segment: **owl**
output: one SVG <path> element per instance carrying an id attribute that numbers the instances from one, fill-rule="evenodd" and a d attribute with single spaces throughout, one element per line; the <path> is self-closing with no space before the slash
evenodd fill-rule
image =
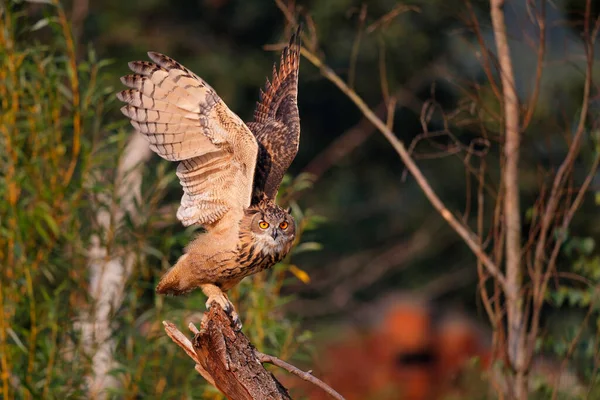
<path id="1" fill-rule="evenodd" d="M 291 214 L 276 204 L 275 199 L 284 174 L 298 152 L 300 124 L 297 102 L 298 79 L 300 55 L 300 27 L 282 51 L 279 69 L 274 64 L 272 82 L 267 79 L 265 89 L 261 91 L 252 122 L 244 123 L 204 80 L 173 59 L 155 52 L 147 53 L 152 62 L 136 61 L 128 64 L 134 74 L 122 77 L 121 81 L 130 89 L 119 92 L 117 97 L 127 104 L 120 109 L 131 121 L 132 126 L 147 139 L 151 149 L 164 159 L 179 162 L 176 172 L 184 191 L 177 217 L 184 226 L 201 225 L 205 230 L 189 244 L 175 265 L 168 270 L 160 280 L 156 290 L 160 294 L 182 295 L 200 287 L 208 298 L 206 306 L 216 303 L 229 313 L 237 329 L 241 329 L 239 318 L 226 293 L 245 277 L 271 267 L 283 259 L 290 250 L 295 237 L 295 222 Z"/>

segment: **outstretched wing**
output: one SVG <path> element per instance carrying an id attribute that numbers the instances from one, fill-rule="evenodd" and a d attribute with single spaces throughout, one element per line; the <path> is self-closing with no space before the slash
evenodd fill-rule
<path id="1" fill-rule="evenodd" d="M 131 119 L 131 123 L 137 131 L 143 134 L 150 143 L 150 148 L 160 156 L 171 161 L 180 161 L 176 172 L 184 191 L 177 216 L 184 226 L 195 224 L 210 225 L 216 223 L 228 210 L 248 207 L 251 202 L 253 179 L 257 158 L 258 146 L 254 135 L 237 115 L 231 111 L 208 84 L 181 64 L 159 53 L 149 52 L 149 57 L 155 63 L 139 61 L 129 63 L 129 67 L 135 74 L 125 76 L 120 80 L 130 88 L 117 94 L 118 98 L 128 104 L 121 108 L 122 113 Z"/>
<path id="2" fill-rule="evenodd" d="M 260 92 L 260 101 L 257 105 L 254 115 L 254 121 L 247 125 L 255 135 L 259 145 L 259 152 L 254 184 L 254 201 L 259 200 L 264 192 L 269 198 L 274 199 L 286 171 L 298 152 L 300 129 L 300 123 L 297 104 L 298 78 L 300 55 L 300 40 L 301 26 L 292 36 L 289 43 L 282 52 L 279 71 L 274 64 L 272 82 L 266 81 L 265 90 Z"/>

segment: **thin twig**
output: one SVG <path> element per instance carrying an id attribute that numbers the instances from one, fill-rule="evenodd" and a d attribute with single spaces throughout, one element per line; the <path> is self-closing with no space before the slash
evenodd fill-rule
<path id="1" fill-rule="evenodd" d="M 372 123 L 364 116 L 356 125 L 346 131 L 337 138 L 324 150 L 315 156 L 308 164 L 303 171 L 311 174 L 314 183 L 328 170 L 349 154 L 362 145 L 376 130 Z M 440 68 L 441 60 L 436 60 L 427 67 L 422 69 L 417 73 L 404 85 L 399 87 L 388 97 L 394 99 L 396 103 L 394 108 L 406 107 L 418 114 L 422 106 L 420 100 L 413 94 L 429 79 L 434 79 L 440 76 L 444 71 Z M 389 103 L 384 93 L 384 100 L 377 106 L 373 110 L 379 119 L 385 118 L 386 112 L 390 115 Z"/>
<path id="2" fill-rule="evenodd" d="M 480 29 L 479 22 L 476 15 L 474 11 L 470 0 L 466 0 L 465 3 L 466 4 L 473 30 L 477 38 L 478 43 L 481 49 L 482 57 L 482 66 L 487 77 L 493 92 L 498 101 L 501 101 L 502 97 L 500 90 L 494 78 L 494 74 L 493 74 L 490 60 L 491 56 Z"/>
<path id="3" fill-rule="evenodd" d="M 484 197 L 485 173 L 486 164 L 484 158 L 480 162 L 478 178 L 477 201 L 477 233 L 481 246 L 484 235 L 483 231 L 484 229 L 484 204 L 485 197 Z M 485 309 L 494 330 L 497 330 L 497 318 L 492 307 L 489 294 L 486 286 L 486 282 L 489 276 L 485 272 L 480 260 L 478 258 L 477 269 L 479 280 L 479 284 L 478 282 L 480 296 Z"/>
<path id="4" fill-rule="evenodd" d="M 380 247 L 361 252 L 341 259 L 328 269 L 336 272 L 319 278 L 315 277 L 315 283 L 311 285 L 311 289 L 323 294 L 326 301 L 319 301 L 308 299 L 298 300 L 288 307 L 294 312 L 305 317 L 322 316 L 338 312 L 352 307 L 354 303 L 353 299 L 356 292 L 369 287 L 391 271 L 397 272 L 411 265 L 405 261 L 425 252 L 434 237 L 439 241 L 445 243 L 452 243 L 447 241 L 445 232 L 439 230 L 437 226 L 431 227 L 432 223 L 427 220 L 422 225 L 420 229 L 408 240 L 404 240 L 392 246 Z"/>
<path id="5" fill-rule="evenodd" d="M 564 231 L 568 228 L 573 218 L 575 213 L 580 207 L 592 181 L 595 176 L 600 164 L 600 153 L 598 153 L 595 158 L 589 171 L 573 202 L 564 216 L 560 229 Z M 550 278 L 556 267 L 556 262 L 564 241 L 563 237 L 559 236 L 556 240 L 552 251 L 548 260 L 543 278 L 539 285 L 538 291 L 542 293 L 546 293 L 546 289 Z M 542 296 L 538 299 L 534 298 L 534 310 L 529 337 L 531 343 L 536 338 L 539 330 L 539 323 L 543 300 L 546 297 Z M 529 350 L 528 358 L 531 360 L 533 356 L 533 348 Z"/>
<path id="6" fill-rule="evenodd" d="M 388 24 L 395 18 L 399 15 L 409 11 L 412 11 L 420 13 L 421 9 L 416 6 L 402 4 L 398 4 L 396 7 L 373 23 L 369 25 L 366 31 L 369 34 L 373 32 L 380 27 Z"/>
<path id="7" fill-rule="evenodd" d="M 380 35 L 378 39 L 379 47 L 379 57 L 378 62 L 380 78 L 380 82 L 384 103 L 389 103 L 389 86 L 387 74 L 386 57 L 386 50 L 384 38 Z"/>
<path id="8" fill-rule="evenodd" d="M 354 89 L 355 78 L 356 74 L 356 65 L 360 48 L 361 39 L 363 34 L 364 26 L 367 14 L 367 5 L 363 4 L 359 13 L 359 19 L 358 26 L 354 42 L 352 48 L 349 70 L 348 77 L 348 85 Z"/>
<path id="9" fill-rule="evenodd" d="M 584 26 L 587 62 L 582 104 L 578 126 L 568 152 L 557 172 L 554 179 L 549 197 L 541 218 L 541 225 L 533 258 L 534 262 L 534 290 L 533 297 L 534 307 L 529 335 L 530 341 L 537 336 L 542 305 L 545 297 L 545 292 L 556 262 L 563 239 L 558 237 L 544 271 L 544 262 L 546 258 L 546 244 L 551 236 L 550 229 L 556 218 L 556 213 L 564 186 L 566 177 L 571 170 L 578 155 L 585 130 L 585 123 L 588 113 L 592 83 L 592 75 L 594 52 L 594 44 L 596 30 L 590 31 L 591 0 L 587 0 Z M 590 172 L 564 219 L 562 225 L 564 229 L 569 225 L 574 213 L 578 208 L 598 166 L 598 158 L 596 158 Z M 531 360 L 532 351 L 528 356 Z"/>
<path id="10" fill-rule="evenodd" d="M 579 121 L 577 129 L 567 155 L 556 173 L 549 198 L 543 214 L 539 236 L 534 256 L 534 270 L 538 275 L 536 279 L 541 276 L 542 266 L 544 259 L 546 243 L 549 237 L 548 233 L 554 219 L 563 187 L 565 178 L 567 174 L 571 169 L 578 154 L 585 129 L 585 123 L 589 107 L 589 101 L 592 83 L 593 51 L 593 47 L 590 42 L 589 29 L 591 0 L 587 0 L 584 29 L 587 41 L 586 45 L 587 61 L 586 76 L 584 86 L 583 98 Z M 534 295 L 536 301 L 541 301 L 544 295 L 542 291 L 537 291 Z"/>
<path id="11" fill-rule="evenodd" d="M 535 79 L 533 92 L 526 109 L 526 113 L 521 126 L 522 131 L 525 131 L 532 119 L 539 96 L 540 91 L 542 74 L 543 70 L 546 44 L 545 4 L 546 0 L 541 0 L 541 11 L 535 15 L 539 28 L 539 43 L 537 55 L 537 63 Z M 536 3 L 532 1 L 532 3 Z"/>
<path id="12" fill-rule="evenodd" d="M 391 130 L 393 130 L 395 112 L 396 108 L 396 105 L 397 101 L 395 97 L 391 97 L 387 103 L 387 112 L 386 127 Z"/>
<path id="13" fill-rule="evenodd" d="M 288 6 L 284 4 L 283 0 L 274 0 L 277 6 L 284 15 L 288 21 L 292 26 L 296 26 L 297 24 L 296 18 L 295 18 L 293 9 L 288 8 Z"/>
<path id="14" fill-rule="evenodd" d="M 341 395 L 325 383 L 311 374 L 310 372 L 305 372 L 290 364 L 274 356 L 264 354 L 256 350 L 255 353 L 258 359 L 262 363 L 269 363 L 277 366 L 321 388 L 330 395 L 334 398 L 340 400 L 346 400 Z"/>

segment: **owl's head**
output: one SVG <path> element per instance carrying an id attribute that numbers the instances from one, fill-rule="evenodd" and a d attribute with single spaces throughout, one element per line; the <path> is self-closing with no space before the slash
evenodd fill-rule
<path id="1" fill-rule="evenodd" d="M 295 222 L 291 214 L 271 201 L 261 201 L 255 206 L 248 209 L 246 213 L 246 217 L 242 222 L 244 230 L 252 234 L 256 247 L 266 253 L 279 253 L 283 251 L 288 252 L 295 237 Z"/>

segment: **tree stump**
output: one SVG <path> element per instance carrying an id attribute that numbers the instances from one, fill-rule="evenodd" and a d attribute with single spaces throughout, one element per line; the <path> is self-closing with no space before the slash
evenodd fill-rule
<path id="1" fill-rule="evenodd" d="M 194 325 L 190 323 L 189 328 L 195 335 L 192 342 L 170 322 L 164 321 L 165 330 L 169 337 L 183 349 L 196 363 L 195 369 L 210 383 L 227 396 L 229 400 L 260 400 L 264 399 L 287 400 L 291 398 L 286 388 L 269 372 L 263 367 L 263 363 L 269 363 L 277 366 L 302 379 L 319 387 L 336 400 L 345 400 L 342 396 L 325 383 L 312 375 L 311 371 L 305 372 L 286 362 L 275 357 L 258 352 L 245 335 L 240 331 L 235 331 L 232 321 L 218 305 L 213 304 L 202 320 L 202 328 L 199 332 Z"/>
<path id="2" fill-rule="evenodd" d="M 200 332 L 190 323 L 190 329 L 196 334 L 191 342 L 170 322 L 163 322 L 167 333 L 196 363 L 196 369 L 202 376 L 231 400 L 245 400 L 268 399 L 286 400 L 291 399 L 286 388 L 268 371 L 264 367 L 258 358 L 256 349 L 242 332 L 234 330 L 232 322 L 223 310 L 214 303 L 204 316 Z"/>
<path id="3" fill-rule="evenodd" d="M 234 331 L 231 321 L 222 309 L 214 304 L 209 311 L 200 332 L 195 335 L 192 344 L 202 367 L 213 379 L 215 386 L 225 394 L 230 400 L 247 399 L 291 399 L 287 391 L 272 374 L 265 369 L 257 357 L 255 348 L 241 331 Z"/>

